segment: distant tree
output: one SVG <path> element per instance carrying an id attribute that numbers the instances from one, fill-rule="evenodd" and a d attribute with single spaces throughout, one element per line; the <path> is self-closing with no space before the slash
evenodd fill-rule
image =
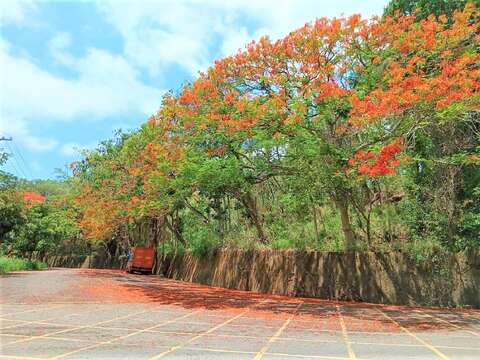
<path id="1" fill-rule="evenodd" d="M 2 243 L 6 240 L 6 236 L 13 230 L 25 224 L 26 220 L 25 210 L 23 204 L 22 199 L 14 191 L 10 189 L 11 190 L 0 190 L 0 243 Z"/>
<path id="2" fill-rule="evenodd" d="M 13 248 L 16 252 L 22 254 L 34 251 L 38 251 L 42 253 L 46 253 L 54 250 L 60 245 L 62 241 L 70 239 L 76 235 L 77 229 L 74 219 L 71 219 L 64 211 L 57 209 L 51 204 L 37 204 L 26 210 L 27 222 L 14 229 L 15 233 L 12 240 Z"/>
<path id="3" fill-rule="evenodd" d="M 67 181 L 59 180 L 41 179 L 31 180 L 27 180 L 23 179 L 19 180 L 17 186 L 19 191 L 32 192 L 38 193 L 45 197 L 53 198 L 54 197 L 60 196 L 68 192 L 69 185 Z"/>
<path id="4" fill-rule="evenodd" d="M 10 188 L 17 182 L 17 178 L 11 174 L 5 171 L 0 168 L 0 191 L 5 189 Z M 8 153 L 7 153 L 0 149 L 0 167 L 2 166 L 7 162 L 8 158 Z"/>
<path id="5" fill-rule="evenodd" d="M 410 15 L 416 12 L 417 14 L 417 20 L 425 19 L 432 14 L 439 16 L 445 14 L 450 20 L 455 10 L 463 10 L 467 2 L 473 2 L 478 8 L 480 5 L 480 0 L 392 0 L 385 9 L 384 14 L 391 16 L 398 12 L 402 15 Z"/>
<path id="6" fill-rule="evenodd" d="M 0 240 L 0 244 L 4 242 L 6 235 L 16 227 L 24 223 L 26 219 L 24 215 L 24 210 L 21 197 L 16 194 L 14 190 L 14 186 L 16 179 L 14 176 L 0 169 Z M 8 159 L 8 154 L 0 150 L 0 166 L 4 165 Z"/>

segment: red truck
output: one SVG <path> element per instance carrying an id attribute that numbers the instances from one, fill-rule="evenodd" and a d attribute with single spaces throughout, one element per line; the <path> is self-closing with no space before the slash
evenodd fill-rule
<path id="1" fill-rule="evenodd" d="M 146 273 L 151 274 L 153 268 L 155 256 L 155 252 L 154 248 L 150 247 L 143 247 L 137 246 L 133 248 L 128 257 L 128 263 L 127 261 L 126 271 L 129 273 L 135 272 Z"/>

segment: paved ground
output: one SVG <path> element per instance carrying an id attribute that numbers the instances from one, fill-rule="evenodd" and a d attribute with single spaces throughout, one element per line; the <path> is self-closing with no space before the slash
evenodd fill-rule
<path id="1" fill-rule="evenodd" d="M 212 359 L 261 359 L 270 360 L 331 359 L 480 359 L 480 311 L 469 310 L 455 311 L 321 301 L 262 295 L 178 282 L 155 276 L 128 275 L 118 271 L 102 270 L 55 269 L 41 272 L 19 272 L 0 277 L 0 359 Z"/>

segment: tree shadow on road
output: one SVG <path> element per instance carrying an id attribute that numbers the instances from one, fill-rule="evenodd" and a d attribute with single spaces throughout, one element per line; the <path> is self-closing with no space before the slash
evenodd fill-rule
<path id="1" fill-rule="evenodd" d="M 118 302 L 163 304 L 181 306 L 188 309 L 200 308 L 209 310 L 238 311 L 249 308 L 248 316 L 257 317 L 285 319 L 295 315 L 293 323 L 299 327 L 318 328 L 318 330 L 340 330 L 340 314 L 349 331 L 372 332 L 403 332 L 402 328 L 411 331 L 420 331 L 474 329 L 478 331 L 480 320 L 480 312 L 473 310 L 453 310 L 430 308 L 418 308 L 402 306 L 388 306 L 364 303 L 333 301 L 308 298 L 296 298 L 221 288 L 178 281 L 155 276 L 127 275 L 121 271 L 109 270 L 81 270 L 81 276 L 87 280 L 88 287 L 95 288 L 99 283 L 101 287 L 91 292 L 98 300 L 115 298 Z"/>

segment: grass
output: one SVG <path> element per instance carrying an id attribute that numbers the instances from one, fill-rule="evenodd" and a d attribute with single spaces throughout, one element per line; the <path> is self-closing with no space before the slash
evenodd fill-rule
<path id="1" fill-rule="evenodd" d="M 47 264 L 43 262 L 36 260 L 28 260 L 16 257 L 0 256 L 0 274 L 2 274 L 14 271 L 25 270 L 41 270 L 47 268 Z"/>

